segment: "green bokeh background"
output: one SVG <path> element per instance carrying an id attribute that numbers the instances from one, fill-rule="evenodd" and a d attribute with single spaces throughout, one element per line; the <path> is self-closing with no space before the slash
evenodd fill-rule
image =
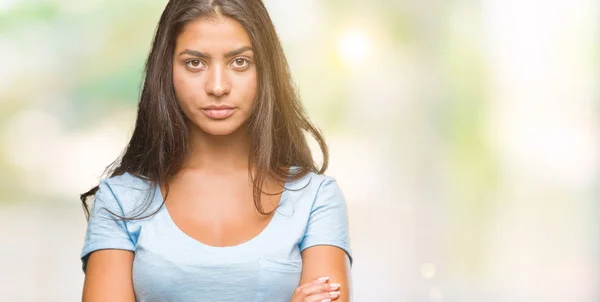
<path id="1" fill-rule="evenodd" d="M 310 0 L 264 1 L 276 26 L 305 106 L 315 123 L 322 129 L 331 147 L 331 167 L 328 173 L 338 179 L 348 200 L 356 262 L 353 272 L 357 301 L 593 301 L 600 299 L 598 270 L 599 234 L 598 229 L 599 74 L 600 58 L 599 5 L 593 1 L 526 1 Z M 10 301 L 78 301 L 83 278 L 78 259 L 86 226 L 77 196 L 98 182 L 103 169 L 121 152 L 133 127 L 143 68 L 156 25 L 166 0 L 96 0 L 92 1 L 0 0 L 0 221 L 1 225 L 0 292 L 6 292 Z"/>

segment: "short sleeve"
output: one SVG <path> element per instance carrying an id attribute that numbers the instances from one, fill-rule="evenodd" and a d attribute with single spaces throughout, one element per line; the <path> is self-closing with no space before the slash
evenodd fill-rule
<path id="1" fill-rule="evenodd" d="M 95 195 L 95 199 L 91 208 L 85 237 L 84 246 L 81 254 L 82 268 L 85 273 L 87 260 L 90 253 L 98 250 L 107 249 L 116 249 L 134 251 L 135 247 L 134 243 L 127 229 L 126 222 L 115 215 L 123 216 L 124 212 L 122 207 L 115 197 L 110 187 L 103 181 L 99 184 L 99 188 Z"/>
<path id="2" fill-rule="evenodd" d="M 329 245 L 338 247 L 344 250 L 347 254 L 351 264 L 353 259 L 350 246 L 349 233 L 349 223 L 347 205 L 343 194 L 335 179 L 328 178 L 321 184 L 319 188 L 311 210 L 304 236 L 300 243 L 300 251 L 313 246 L 320 245 Z"/>

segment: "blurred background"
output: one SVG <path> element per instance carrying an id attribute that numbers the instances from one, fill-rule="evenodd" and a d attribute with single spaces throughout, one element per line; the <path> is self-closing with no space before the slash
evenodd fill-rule
<path id="1" fill-rule="evenodd" d="M 428 0 L 265 0 L 286 52 L 293 75 L 310 116 L 323 131 L 330 146 L 331 160 L 328 174 L 337 178 L 348 201 L 355 262 L 353 270 L 355 301 L 566 301 L 585 302 L 600 301 L 600 119 L 600 2 L 592 0 Z M 133 129 L 144 61 L 165 0 L 0 0 L 0 296 L 2 301 L 79 301 L 84 277 L 79 260 L 86 224 L 77 195 L 96 185 L 103 170 L 121 153 Z"/>

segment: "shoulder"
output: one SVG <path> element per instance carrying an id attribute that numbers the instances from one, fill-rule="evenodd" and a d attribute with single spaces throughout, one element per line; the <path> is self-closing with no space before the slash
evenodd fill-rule
<path id="1" fill-rule="evenodd" d="M 349 239 L 349 224 L 348 209 L 346 200 L 335 177 L 325 175 L 311 174 L 310 194 L 298 198 L 302 215 L 300 215 L 305 221 L 302 237 L 300 244 L 300 250 L 302 251 L 309 247 L 317 245 L 329 245 L 339 247 L 346 251 L 351 258 Z"/>
<path id="2" fill-rule="evenodd" d="M 150 181 L 144 179 L 127 172 L 121 175 L 114 176 L 104 179 L 100 182 L 98 190 L 95 197 L 96 202 L 100 201 L 104 206 L 113 210 L 117 210 L 126 216 L 131 216 L 142 205 L 150 199 L 156 199 L 155 188 Z"/>
<path id="3" fill-rule="evenodd" d="M 286 183 L 286 189 L 293 191 L 312 191 L 317 192 L 323 184 L 336 182 L 336 178 L 322 174 L 318 174 L 313 172 L 310 172 L 302 177 L 296 180 Z"/>
<path id="4" fill-rule="evenodd" d="M 338 186 L 337 181 L 335 177 L 323 174 L 319 174 L 312 172 L 310 172 L 301 178 L 292 182 L 288 183 L 288 187 L 294 190 L 309 190 L 317 192 L 321 190 L 324 187 L 329 188 Z"/>
<path id="5" fill-rule="evenodd" d="M 286 189 L 289 190 L 290 194 L 298 196 L 298 202 L 305 203 L 310 209 L 320 204 L 333 202 L 338 203 L 346 203 L 341 189 L 335 177 L 327 175 L 311 172 L 297 180 L 287 184 Z"/>
<path id="6" fill-rule="evenodd" d="M 101 181 L 111 188 L 122 189 L 127 189 L 148 190 L 151 184 L 150 181 L 144 179 L 127 172 L 123 174 L 114 176 L 112 176 Z"/>

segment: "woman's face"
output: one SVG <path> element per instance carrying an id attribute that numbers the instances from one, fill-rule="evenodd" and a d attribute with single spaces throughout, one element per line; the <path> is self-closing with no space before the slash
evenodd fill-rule
<path id="1" fill-rule="evenodd" d="M 192 124 L 204 132 L 211 135 L 228 135 L 239 129 L 250 117 L 255 100 L 257 87 L 257 72 L 250 37 L 240 23 L 227 17 L 212 19 L 199 19 L 188 23 L 183 32 L 177 37 L 173 61 L 173 81 L 177 99 L 182 110 Z"/>

